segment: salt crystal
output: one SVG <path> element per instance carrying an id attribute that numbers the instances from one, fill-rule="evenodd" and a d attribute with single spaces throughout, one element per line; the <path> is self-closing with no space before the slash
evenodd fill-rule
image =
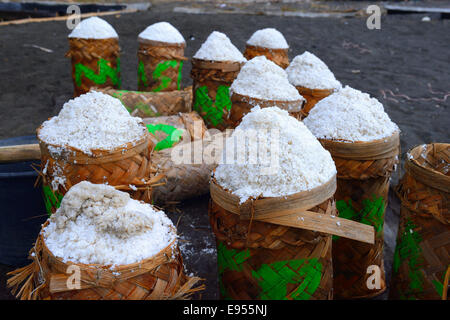
<path id="1" fill-rule="evenodd" d="M 118 35 L 114 29 L 109 23 L 102 19 L 97 17 L 91 17 L 81 21 L 73 30 L 68 37 L 71 38 L 96 39 L 118 38 Z"/>
<path id="2" fill-rule="evenodd" d="M 261 47 L 265 48 L 276 49 L 285 49 L 289 48 L 289 46 L 281 32 L 273 28 L 267 28 L 261 29 L 256 31 L 250 38 L 247 42 L 248 45 Z"/>
<path id="3" fill-rule="evenodd" d="M 162 42 L 171 43 L 185 43 L 185 40 L 179 31 L 173 26 L 167 22 L 159 22 L 148 26 L 145 30 L 140 33 L 138 37 L 144 39 Z"/>
<path id="4" fill-rule="evenodd" d="M 202 44 L 200 48 L 195 54 L 193 58 L 205 60 L 222 61 L 246 62 L 246 60 L 240 51 L 233 45 L 228 37 L 223 33 L 217 31 L 213 31 L 208 37 L 206 41 Z"/>

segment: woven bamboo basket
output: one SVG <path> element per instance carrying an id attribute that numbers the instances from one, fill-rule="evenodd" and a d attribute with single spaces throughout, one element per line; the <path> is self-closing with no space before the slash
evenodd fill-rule
<path id="1" fill-rule="evenodd" d="M 65 56 L 71 58 L 72 66 L 72 75 L 74 86 L 74 98 L 87 92 L 93 87 L 112 87 L 119 89 L 121 85 L 120 70 L 120 50 L 118 42 L 118 38 L 96 39 L 68 38 L 70 47 Z"/>
<path id="2" fill-rule="evenodd" d="M 343 238 L 334 238 L 333 245 L 334 292 L 337 299 L 346 299 L 367 298 L 379 295 L 386 290 L 383 254 L 383 235 L 384 215 L 387 204 L 390 177 L 398 162 L 399 144 L 399 133 L 397 132 L 388 138 L 369 142 L 356 142 L 352 143 L 340 141 L 320 140 L 325 149 L 331 153 L 337 169 L 337 190 L 335 196 L 337 209 L 340 217 L 349 219 L 373 226 L 376 233 L 374 245 Z M 373 265 L 378 266 L 380 273 L 379 289 L 368 287 L 367 282 L 372 273 L 368 272 L 368 267 Z"/>
<path id="3" fill-rule="evenodd" d="M 66 192 L 74 185 L 82 181 L 88 181 L 92 183 L 107 183 L 119 190 L 128 192 L 132 198 L 151 203 L 151 188 L 161 178 L 153 175 L 154 169 L 151 164 L 150 158 L 154 146 L 151 142 L 149 134 L 143 124 L 142 125 L 145 129 L 141 140 L 117 148 L 113 150 L 92 150 L 92 156 L 72 147 L 51 145 L 38 138 L 41 127 L 37 129 L 37 133 L 41 154 L 41 168 L 39 178 L 42 178 L 45 200 L 48 213 L 54 213 L 59 206 L 59 202 Z"/>
<path id="4" fill-rule="evenodd" d="M 296 88 L 301 95 L 306 99 L 306 101 L 302 108 L 301 113 L 302 118 L 303 118 L 307 117 L 309 113 L 316 103 L 333 93 L 335 91 L 332 89 L 311 89 L 299 86 L 296 86 Z"/>
<path id="5" fill-rule="evenodd" d="M 256 46 L 248 45 L 247 43 L 244 55 L 247 60 L 250 60 L 257 56 L 265 56 L 267 59 L 272 61 L 279 66 L 284 69 L 285 69 L 289 66 L 288 49 L 275 49 L 267 48 Z"/>
<path id="6" fill-rule="evenodd" d="M 181 90 L 166 92 L 148 92 L 136 91 L 118 90 L 110 88 L 99 89 L 95 89 L 119 99 L 131 114 L 133 116 L 144 118 L 148 117 L 167 116 L 176 115 L 180 113 L 192 112 L 192 86 Z"/>
<path id="7" fill-rule="evenodd" d="M 199 113 L 203 118 L 208 128 L 216 128 L 220 130 L 224 130 L 231 127 L 228 117 L 232 104 L 229 95 L 229 88 L 234 80 L 237 76 L 243 63 L 228 61 L 213 61 L 201 60 L 193 58 L 192 65 L 191 76 L 193 80 L 193 109 Z"/>
<path id="8" fill-rule="evenodd" d="M 285 300 L 332 299 L 333 294 L 332 283 L 333 274 L 331 249 L 332 243 L 332 235 L 271 223 L 273 217 L 281 217 L 299 219 L 295 212 L 304 211 L 319 215 L 334 216 L 336 211 L 333 195 L 336 188 L 336 180 L 334 176 L 328 183 L 312 190 L 284 197 L 251 199 L 240 206 L 239 198 L 221 187 L 213 178 L 211 182 L 210 222 L 217 241 L 219 281 L 221 297 L 225 299 L 260 299 Z"/>
<path id="9" fill-rule="evenodd" d="M 390 292 L 390 299 L 442 299 L 446 300 L 450 274 L 450 144 L 442 143 L 434 143 L 415 147 L 409 152 L 405 162 L 405 173 L 395 190 L 401 201 L 401 213 L 394 261 L 393 274 Z"/>
<path id="10" fill-rule="evenodd" d="M 185 43 L 169 43 L 138 38 L 139 45 L 138 56 L 138 85 L 139 91 L 150 91 L 155 92 L 181 90 L 182 72 L 183 62 L 188 59 L 184 57 Z"/>
<path id="11" fill-rule="evenodd" d="M 61 258 L 54 256 L 46 245 L 41 231 L 34 246 L 30 251 L 30 259 L 34 261 L 26 266 L 8 273 L 10 278 L 7 283 L 17 298 L 24 300 L 149 300 L 176 299 L 186 299 L 193 293 L 204 289 L 204 285 L 194 288 L 193 287 L 200 279 L 196 277 L 188 277 L 184 274 L 182 257 L 176 244 L 172 243 L 152 257 L 136 263 L 111 267 L 97 264 L 88 264 L 63 262 Z M 79 288 L 67 285 L 73 272 L 69 272 L 71 266 L 77 266 L 80 271 L 80 284 Z"/>
<path id="12" fill-rule="evenodd" d="M 232 128 L 238 126 L 242 119 L 254 106 L 258 105 L 262 108 L 276 106 L 289 112 L 290 115 L 300 120 L 301 118 L 301 111 L 304 100 L 285 101 L 275 100 L 267 100 L 255 98 L 233 92 L 231 96 L 232 108 L 229 117 L 229 122 Z"/>

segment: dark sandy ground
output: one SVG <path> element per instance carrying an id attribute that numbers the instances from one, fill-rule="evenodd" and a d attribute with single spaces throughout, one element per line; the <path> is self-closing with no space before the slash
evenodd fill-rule
<path id="1" fill-rule="evenodd" d="M 178 28 L 187 40 L 186 56 L 191 57 L 212 30 L 224 31 L 240 49 L 244 48 L 246 39 L 256 30 L 265 27 L 274 27 L 282 31 L 291 46 L 290 59 L 306 50 L 313 52 L 324 60 L 342 83 L 367 92 L 380 100 L 391 117 L 401 128 L 401 146 L 403 152 L 418 144 L 433 142 L 448 142 L 450 121 L 450 76 L 449 72 L 450 50 L 450 21 L 439 20 L 426 23 L 420 21 L 421 16 L 382 16 L 381 30 L 368 30 L 364 18 L 353 18 L 338 19 L 282 17 L 230 14 L 216 15 L 191 15 L 155 10 L 145 12 L 105 17 L 116 29 L 120 36 L 120 44 L 122 48 L 122 81 L 124 89 L 137 89 L 136 68 L 137 34 L 150 24 L 162 20 L 169 21 Z M 71 98 L 73 90 L 70 72 L 70 61 L 63 56 L 68 48 L 66 37 L 69 32 L 64 22 L 49 22 L 22 25 L 0 26 L 0 139 L 22 135 L 34 134 L 36 128 L 45 120 L 59 111 L 62 102 Z M 169 214 L 176 223 L 181 216 L 179 230 L 186 241 L 182 245 L 187 270 L 205 278 L 207 289 L 201 298 L 218 299 L 214 244 L 207 219 L 207 196 L 185 202 L 179 206 L 183 211 Z M 398 220 L 398 200 L 391 195 L 389 208 L 386 214 L 385 236 L 386 240 L 385 263 L 389 279 Z M 13 268 L 0 264 L 0 299 L 12 298 L 5 289 L 5 272 Z M 190 63 L 183 70 L 183 84 L 187 86 L 192 82 L 189 77 Z M 51 54 L 29 45 L 37 45 L 51 50 Z M 393 178 L 393 184 L 398 180 L 399 172 Z"/>

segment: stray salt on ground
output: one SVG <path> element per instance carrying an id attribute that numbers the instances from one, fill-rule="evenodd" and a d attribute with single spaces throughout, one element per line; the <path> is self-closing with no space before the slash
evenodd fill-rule
<path id="1" fill-rule="evenodd" d="M 256 106 L 243 119 L 230 138 L 237 146 L 237 150 L 233 158 L 234 163 L 227 163 L 227 151 L 223 152 L 222 156 L 224 160 L 215 170 L 214 176 L 219 185 L 240 197 L 241 204 L 250 198 L 267 197 L 280 197 L 315 188 L 330 181 L 336 173 L 336 168 L 329 152 L 325 150 L 304 124 L 293 117 L 289 116 L 288 112 L 277 107 L 261 108 Z M 264 170 L 270 166 L 269 162 L 263 160 L 272 158 L 278 159 L 274 170 L 264 174 Z M 257 147 L 258 150 L 257 156 L 250 154 Z M 278 147 L 274 149 L 274 143 L 278 143 Z M 272 135 L 277 132 L 279 136 Z M 266 144 L 261 143 L 268 140 Z M 240 134 L 245 134 L 243 138 Z M 252 162 L 252 158 L 257 160 Z"/>
<path id="2" fill-rule="evenodd" d="M 228 37 L 223 33 L 217 31 L 213 31 L 208 37 L 206 41 L 202 44 L 200 48 L 195 54 L 193 58 L 204 60 L 223 61 L 243 62 L 247 61 L 240 51 L 233 45 Z"/>
<path id="3" fill-rule="evenodd" d="M 398 125 L 394 124 L 384 110 L 383 105 L 376 99 L 371 97 L 367 94 L 347 86 L 346 87 L 319 101 L 310 112 L 308 116 L 303 121 L 308 128 L 317 138 L 350 141 L 371 141 L 386 138 L 399 131 Z"/>
<path id="4" fill-rule="evenodd" d="M 255 46 L 272 49 L 288 49 L 289 45 L 284 37 L 281 32 L 273 28 L 266 28 L 258 30 L 251 36 L 247 42 L 248 45 Z"/>
<path id="5" fill-rule="evenodd" d="M 313 54 L 307 51 L 304 52 L 304 53 L 295 57 L 286 69 L 290 83 L 296 86 L 300 86 L 311 89 L 341 89 L 341 84 L 323 61 Z"/>
<path id="6" fill-rule="evenodd" d="M 162 42 L 171 43 L 185 43 L 185 40 L 181 34 L 174 26 L 167 22 L 159 22 L 148 26 L 145 30 L 140 33 L 138 37 L 144 39 Z"/>
<path id="7" fill-rule="evenodd" d="M 146 128 L 141 123 L 143 119 L 136 117 L 132 117 L 119 100 L 108 95 L 98 92 L 92 91 L 71 100 L 64 104 L 58 116 L 56 116 L 44 122 L 39 133 L 39 138 L 47 143 L 59 146 L 69 146 L 80 150 L 87 154 L 92 154 L 91 150 L 111 150 L 129 143 L 135 142 L 143 138 L 146 133 Z M 61 153 L 65 148 L 54 148 L 54 153 Z"/>
<path id="8" fill-rule="evenodd" d="M 234 92 L 236 93 L 254 98 L 266 100 L 295 101 L 297 100 L 302 101 L 304 100 L 295 87 L 289 83 L 286 71 L 273 62 L 269 60 L 264 56 L 257 56 L 244 64 L 237 77 L 232 84 L 230 88 L 230 94 Z"/>
<path id="9" fill-rule="evenodd" d="M 150 204 L 144 203 L 131 199 L 129 194 L 117 190 L 110 186 L 83 181 L 73 187 L 65 194 L 60 207 L 49 219 L 49 224 L 43 231 L 45 243 L 50 251 L 56 256 L 62 258 L 64 262 L 70 261 L 76 263 L 110 265 L 123 265 L 137 262 L 152 257 L 173 242 L 177 237 L 175 229 L 171 221 L 164 213 L 153 208 Z"/>
<path id="10" fill-rule="evenodd" d="M 81 21 L 73 30 L 68 37 L 71 38 L 96 39 L 118 38 L 118 35 L 112 26 L 106 21 L 100 18 L 96 17 L 91 17 Z"/>

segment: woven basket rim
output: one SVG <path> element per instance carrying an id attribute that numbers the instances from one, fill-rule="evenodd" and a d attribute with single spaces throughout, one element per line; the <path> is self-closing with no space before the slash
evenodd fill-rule
<path id="1" fill-rule="evenodd" d="M 321 89 L 315 88 L 308 88 L 303 86 L 295 85 L 294 85 L 297 90 L 298 90 L 300 94 L 305 93 L 303 94 L 308 94 L 308 95 L 321 97 L 325 95 L 329 95 L 336 91 L 336 88 Z"/>
<path id="2" fill-rule="evenodd" d="M 128 151 L 138 147 L 149 142 L 149 134 L 143 121 L 138 124 L 144 129 L 142 138 L 138 140 L 133 142 L 129 142 L 122 145 L 118 146 L 113 149 L 109 150 L 103 149 L 91 149 L 92 155 L 87 154 L 83 151 L 74 147 L 66 145 L 62 145 L 52 144 L 45 141 L 41 139 L 39 133 L 43 126 L 43 124 L 40 125 L 36 131 L 36 135 L 39 143 L 41 147 L 41 153 L 44 147 L 47 151 L 49 146 L 57 148 L 62 148 L 69 153 L 73 152 L 81 155 L 81 158 L 91 159 L 96 158 L 101 158 L 118 152 L 122 152 L 122 150 L 127 149 Z M 52 117 L 47 120 L 53 119 Z"/>
<path id="3" fill-rule="evenodd" d="M 166 251 L 170 250 L 177 242 L 177 237 L 168 245 L 162 249 L 157 253 L 150 257 L 146 258 L 134 263 L 122 265 L 112 265 L 92 264 L 88 264 L 70 261 L 64 262 L 62 258 L 55 256 L 52 252 L 46 245 L 43 233 L 44 229 L 48 226 L 50 220 L 47 220 L 42 226 L 41 230 L 38 236 L 40 238 L 43 248 L 49 256 L 57 261 L 63 265 L 76 265 L 82 268 L 87 269 L 101 269 L 110 273 L 120 271 L 125 271 L 138 268 L 143 264 L 152 260 L 153 260 L 160 255 L 164 255 Z M 175 232 L 176 236 L 176 228 L 171 226 L 171 230 Z"/>
<path id="4" fill-rule="evenodd" d="M 98 39 L 94 38 L 88 38 L 72 37 L 68 37 L 68 40 L 85 41 L 94 41 L 111 40 L 119 40 L 119 38 L 118 36 L 116 37 L 102 38 Z"/>
<path id="5" fill-rule="evenodd" d="M 234 72 L 239 71 L 241 67 L 245 64 L 245 62 L 233 61 L 225 61 L 207 60 L 195 58 L 191 57 L 192 68 L 205 69 L 209 69 L 220 70 L 223 72 Z"/>
<path id="6" fill-rule="evenodd" d="M 245 202 L 241 204 L 239 197 L 231 192 L 231 190 L 224 188 L 218 183 L 214 176 L 215 170 L 213 170 L 210 182 L 210 189 L 211 197 L 214 201 L 214 197 L 217 192 L 221 193 L 223 197 L 227 197 L 233 204 L 224 207 L 222 202 L 220 205 L 230 212 L 243 215 L 248 215 L 251 206 L 255 208 L 255 215 L 258 214 L 258 207 L 263 208 L 268 210 L 267 206 L 269 203 L 277 202 L 279 211 L 283 210 L 283 205 L 287 207 L 292 207 L 292 203 L 309 202 L 307 205 L 303 205 L 307 210 L 314 207 L 333 197 L 337 186 L 337 181 L 336 174 L 327 182 L 310 190 L 305 190 L 297 193 L 279 197 L 266 197 L 260 196 L 256 199 L 250 198 Z M 311 196 L 315 196 L 320 194 L 320 197 L 309 199 Z"/>
<path id="7" fill-rule="evenodd" d="M 430 186 L 449 193 L 450 191 L 450 177 L 439 171 L 433 168 L 428 166 L 424 166 L 424 164 L 419 162 L 418 159 L 423 153 L 424 146 L 426 149 L 426 157 L 434 148 L 434 146 L 439 146 L 446 147 L 450 149 L 450 143 L 430 143 L 416 146 L 410 149 L 407 153 L 405 164 L 405 170 L 413 175 L 415 179 L 419 180 L 423 183 Z"/>
<path id="8" fill-rule="evenodd" d="M 345 159 L 362 160 L 373 160 L 390 158 L 399 154 L 400 142 L 400 131 L 396 131 L 388 137 L 369 141 L 354 141 L 318 138 L 319 141 L 333 156 Z"/>
<path id="9" fill-rule="evenodd" d="M 303 104 L 305 101 L 305 99 L 289 100 L 279 100 L 265 99 L 257 98 L 242 94 L 233 91 L 230 98 L 233 96 L 241 100 L 245 99 L 250 100 L 252 100 L 258 103 L 265 104 L 263 103 L 284 104 L 286 105 L 291 104 L 295 104 L 299 103 Z"/>
<path id="10" fill-rule="evenodd" d="M 142 38 L 138 36 L 138 40 L 139 44 L 155 47 L 171 47 L 182 48 L 186 47 L 186 42 L 176 42 L 178 43 L 159 41 Z"/>

